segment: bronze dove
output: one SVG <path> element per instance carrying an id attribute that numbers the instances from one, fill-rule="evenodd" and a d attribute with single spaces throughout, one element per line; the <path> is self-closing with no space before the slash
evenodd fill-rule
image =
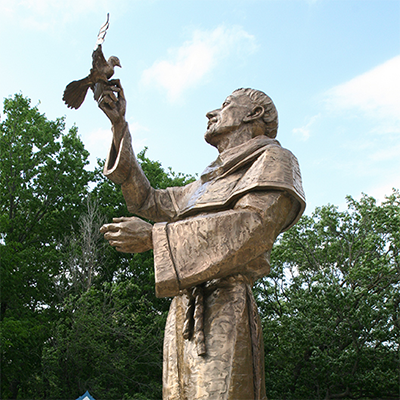
<path id="1" fill-rule="evenodd" d="M 63 96 L 63 100 L 69 108 L 78 109 L 84 101 L 87 91 L 90 87 L 93 91 L 96 83 L 106 83 L 113 75 L 115 66 L 121 67 L 119 59 L 113 55 L 106 61 L 102 51 L 102 47 L 100 43 L 92 54 L 92 67 L 88 76 L 80 80 L 73 81 L 66 86 Z"/>

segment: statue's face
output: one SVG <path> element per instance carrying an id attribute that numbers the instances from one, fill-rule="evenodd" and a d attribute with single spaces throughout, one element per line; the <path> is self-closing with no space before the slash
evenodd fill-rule
<path id="1" fill-rule="evenodd" d="M 216 146 L 220 137 L 238 129 L 241 125 L 245 123 L 243 120 L 252 110 L 252 103 L 248 96 L 243 94 L 236 95 L 232 94 L 226 98 L 221 108 L 208 112 L 206 115 L 209 120 L 207 126 L 207 130 L 205 134 L 205 140 L 212 145 Z"/>

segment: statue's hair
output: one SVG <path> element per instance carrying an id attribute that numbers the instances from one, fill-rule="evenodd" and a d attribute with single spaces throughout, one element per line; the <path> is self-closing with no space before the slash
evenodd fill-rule
<path id="1" fill-rule="evenodd" d="M 233 94 L 242 94 L 247 95 L 255 106 L 262 106 L 265 111 L 262 119 L 264 131 L 265 135 L 271 138 L 275 138 L 277 134 L 278 124 L 278 115 L 277 110 L 271 98 L 263 92 L 258 90 L 247 88 L 241 88 L 234 91 Z"/>

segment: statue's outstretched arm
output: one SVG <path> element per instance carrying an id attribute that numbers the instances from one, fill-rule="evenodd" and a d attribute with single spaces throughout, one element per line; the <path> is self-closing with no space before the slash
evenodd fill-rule
<path id="1" fill-rule="evenodd" d="M 113 140 L 104 168 L 104 175 L 117 184 L 121 185 L 123 194 L 129 210 L 133 213 L 154 220 L 170 220 L 176 213 L 168 190 L 157 190 L 153 189 L 138 162 L 133 151 L 131 137 L 125 117 L 126 109 L 126 101 L 120 80 L 111 80 L 108 85 L 94 89 L 99 94 L 98 101 L 99 108 L 106 114 L 112 124 Z M 146 222 L 136 217 L 123 217 L 114 219 L 112 223 L 106 224 L 100 229 L 106 240 L 119 251 L 126 252 L 143 252 L 153 247 L 151 238 L 152 226 Z"/>
<path id="2" fill-rule="evenodd" d="M 101 93 L 98 99 L 98 106 L 106 115 L 109 119 L 112 125 L 113 137 L 113 142 L 115 149 L 119 149 L 121 141 L 127 128 L 127 123 L 125 118 L 126 108 L 126 101 L 124 92 L 119 79 L 109 80 L 108 85 L 106 85 L 101 83 L 102 87 L 100 89 Z M 98 88 L 94 89 L 98 91 Z"/>

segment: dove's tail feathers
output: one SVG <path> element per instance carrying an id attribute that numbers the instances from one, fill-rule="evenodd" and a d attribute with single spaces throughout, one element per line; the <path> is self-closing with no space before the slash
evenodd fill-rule
<path id="1" fill-rule="evenodd" d="M 90 80 L 87 78 L 76 81 L 72 81 L 66 88 L 63 95 L 63 99 L 66 104 L 70 108 L 78 109 L 80 107 L 84 100 L 89 87 L 90 87 Z"/>

